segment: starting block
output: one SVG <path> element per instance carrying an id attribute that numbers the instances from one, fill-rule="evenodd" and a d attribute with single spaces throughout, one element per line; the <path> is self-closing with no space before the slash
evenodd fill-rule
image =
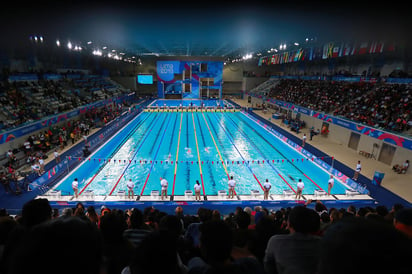
<path id="1" fill-rule="evenodd" d="M 154 199 L 158 199 L 159 197 L 159 190 L 152 190 L 151 193 L 151 198 Z"/>
<path id="2" fill-rule="evenodd" d="M 345 189 L 345 195 L 349 196 L 353 196 L 358 194 L 360 193 L 356 191 L 351 189 L 347 189 L 346 191 Z"/>
<path id="3" fill-rule="evenodd" d="M 284 189 L 286 190 L 283 190 L 283 196 L 288 197 L 294 196 L 295 194 L 292 190 L 288 189 Z"/>
<path id="4" fill-rule="evenodd" d="M 251 192 L 250 193 L 253 198 L 257 198 L 258 195 L 260 195 L 260 192 L 257 190 L 251 190 Z"/>
<path id="5" fill-rule="evenodd" d="M 184 196 L 187 198 L 192 198 L 193 196 L 193 191 L 191 190 L 185 190 Z"/>
<path id="6" fill-rule="evenodd" d="M 326 191 L 322 190 L 314 190 L 314 196 L 317 197 L 327 196 L 327 195 Z"/>
<path id="7" fill-rule="evenodd" d="M 84 191 L 83 195 L 84 197 L 90 199 L 88 200 L 93 200 L 94 198 L 94 191 L 92 190 L 88 190 Z"/>
<path id="8" fill-rule="evenodd" d="M 218 192 L 218 196 L 221 198 L 223 198 L 227 195 L 226 190 L 219 190 Z"/>
<path id="9" fill-rule="evenodd" d="M 48 197 L 49 196 L 52 198 L 58 199 L 61 198 L 61 191 L 53 190 L 52 190 L 48 193 Z"/>

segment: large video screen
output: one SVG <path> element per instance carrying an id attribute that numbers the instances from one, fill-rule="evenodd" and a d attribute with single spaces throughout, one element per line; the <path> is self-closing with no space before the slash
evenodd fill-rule
<path id="1" fill-rule="evenodd" d="M 140 84 L 153 84 L 153 75 L 149 74 L 138 74 L 137 77 L 137 83 Z"/>
<path id="2" fill-rule="evenodd" d="M 201 93 L 200 91 L 202 82 L 207 81 L 207 90 L 217 90 L 220 98 L 221 97 L 223 69 L 223 61 L 191 60 L 157 60 L 157 75 L 158 97 L 161 98 L 165 98 L 165 95 L 174 94 L 182 94 L 182 99 L 197 98 L 201 98 Z"/>

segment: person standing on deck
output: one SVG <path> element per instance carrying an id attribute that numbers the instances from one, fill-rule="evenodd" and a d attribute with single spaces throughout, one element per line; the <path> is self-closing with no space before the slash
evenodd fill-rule
<path id="1" fill-rule="evenodd" d="M 129 200 L 131 196 L 132 200 L 134 197 L 134 188 L 135 186 L 132 180 L 133 179 L 129 179 L 129 181 L 127 182 L 128 196 Z"/>
<path id="2" fill-rule="evenodd" d="M 196 202 L 198 199 L 200 202 L 201 198 L 201 186 L 198 180 L 196 180 L 196 182 L 194 186 L 195 194 L 195 198 Z"/>
<path id="3" fill-rule="evenodd" d="M 361 164 L 359 160 L 358 163 L 357 163 L 354 175 L 352 179 L 356 181 L 357 181 L 359 175 L 362 167 L 361 168 Z"/>
<path id="4" fill-rule="evenodd" d="M 72 188 L 74 192 L 75 198 L 78 198 L 78 180 L 76 177 L 72 183 Z"/>
<path id="5" fill-rule="evenodd" d="M 161 191 L 161 199 L 167 198 L 167 194 L 168 182 L 165 178 L 160 177 Z"/>
<path id="6" fill-rule="evenodd" d="M 229 182 L 228 181 L 229 191 L 228 196 L 229 200 L 230 198 L 234 198 L 234 197 L 236 182 L 233 178 L 233 176 L 231 176 Z"/>
<path id="7" fill-rule="evenodd" d="M 302 179 L 299 179 L 299 180 L 297 184 L 297 188 L 296 195 L 295 199 L 300 199 L 302 196 L 303 190 L 305 186 L 303 182 L 302 183 Z"/>
<path id="8" fill-rule="evenodd" d="M 328 181 L 328 195 L 331 195 L 331 189 L 332 189 L 334 184 L 334 180 L 333 175 L 330 175 L 330 179 Z"/>
<path id="9" fill-rule="evenodd" d="M 264 200 L 268 200 L 269 193 L 271 188 L 271 185 L 268 179 L 267 178 L 263 186 L 264 188 Z"/>

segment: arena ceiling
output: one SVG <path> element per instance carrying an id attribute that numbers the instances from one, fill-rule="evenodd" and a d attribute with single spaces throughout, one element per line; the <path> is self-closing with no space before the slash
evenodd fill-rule
<path id="1" fill-rule="evenodd" d="M 328 1 L 268 1 L 169 1 L 164 3 L 156 1 L 67 1 L 40 1 L 23 4 L 19 3 L 2 8 L 0 18 L 3 29 L 1 43 L 17 43 L 33 35 L 38 35 L 50 42 L 59 39 L 64 43 L 71 42 L 98 48 L 108 47 L 140 56 L 150 55 L 159 56 L 220 56 L 224 58 L 236 58 L 265 51 L 283 44 L 301 43 L 314 40 L 321 41 L 375 39 L 400 39 L 408 35 L 408 17 L 404 6 L 393 1 L 384 6 L 366 1 L 352 5 L 346 2 Z"/>

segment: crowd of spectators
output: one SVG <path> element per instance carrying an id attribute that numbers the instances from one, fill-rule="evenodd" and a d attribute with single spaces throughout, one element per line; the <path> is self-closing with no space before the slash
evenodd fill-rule
<path id="1" fill-rule="evenodd" d="M 0 130 L 7 130 L 11 128 L 17 127 L 23 124 L 38 120 L 48 116 L 72 110 L 78 107 L 104 99 L 110 98 L 126 92 L 122 87 L 103 77 L 78 74 L 70 74 L 73 76 L 61 75 L 60 79 L 54 80 L 41 79 L 34 81 L 16 81 L 10 82 L 6 80 L 0 82 Z"/>
<path id="2" fill-rule="evenodd" d="M 334 110 L 334 115 L 339 115 L 365 124 L 369 126 L 377 127 L 398 132 L 408 131 L 412 126 L 412 118 L 411 114 L 412 110 L 412 94 L 410 85 L 402 84 L 385 84 L 377 86 L 370 92 L 363 94 L 358 97 L 354 97 L 350 104 L 346 104 Z"/>
<path id="3" fill-rule="evenodd" d="M 103 206 L 99 209 L 78 203 L 75 208 L 66 208 L 61 211 L 51 207 L 48 199 L 34 199 L 24 205 L 20 215 L 10 217 L 5 209 L 0 210 L 0 273 L 108 273 L 140 273 L 249 273 L 315 273 L 319 274 L 342 273 L 411 273 L 412 267 L 408 261 L 411 257 L 412 223 L 412 209 L 396 204 L 390 209 L 384 206 L 368 207 L 328 208 L 319 201 L 309 201 L 304 205 L 272 210 L 260 206 L 240 208 L 224 216 L 217 210 L 200 207 L 196 215 L 184 214 L 182 206 L 177 206 L 173 215 L 150 206 L 143 209 L 135 208 L 124 210 Z"/>
<path id="4" fill-rule="evenodd" d="M 42 175 L 45 171 L 45 159 L 52 156 L 56 161 L 56 165 L 60 159 L 60 154 L 65 148 L 73 145 L 81 139 L 87 146 L 87 139 L 92 129 L 96 127 L 100 127 L 118 117 L 128 103 L 120 104 L 111 103 L 103 107 L 90 109 L 83 113 L 79 119 L 69 120 L 58 125 L 52 125 L 47 129 L 36 134 L 30 134 L 24 143 L 20 144 L 20 147 L 13 150 L 9 150 L 4 156 L 4 164 L 0 166 L 0 181 L 3 186 L 6 193 L 20 194 L 24 187 L 19 185 L 19 173 L 22 177 L 33 174 L 36 175 L 35 178 Z"/>
<path id="5" fill-rule="evenodd" d="M 270 90 L 269 97 L 288 102 L 317 111 L 332 114 L 336 116 L 343 116 L 350 120 L 374 127 L 397 132 L 404 132 L 408 130 L 412 127 L 412 119 L 411 114 L 412 108 L 411 99 L 412 101 L 411 85 L 405 84 L 372 83 L 362 82 L 350 83 L 352 82 L 334 81 L 282 79 L 275 84 Z"/>

